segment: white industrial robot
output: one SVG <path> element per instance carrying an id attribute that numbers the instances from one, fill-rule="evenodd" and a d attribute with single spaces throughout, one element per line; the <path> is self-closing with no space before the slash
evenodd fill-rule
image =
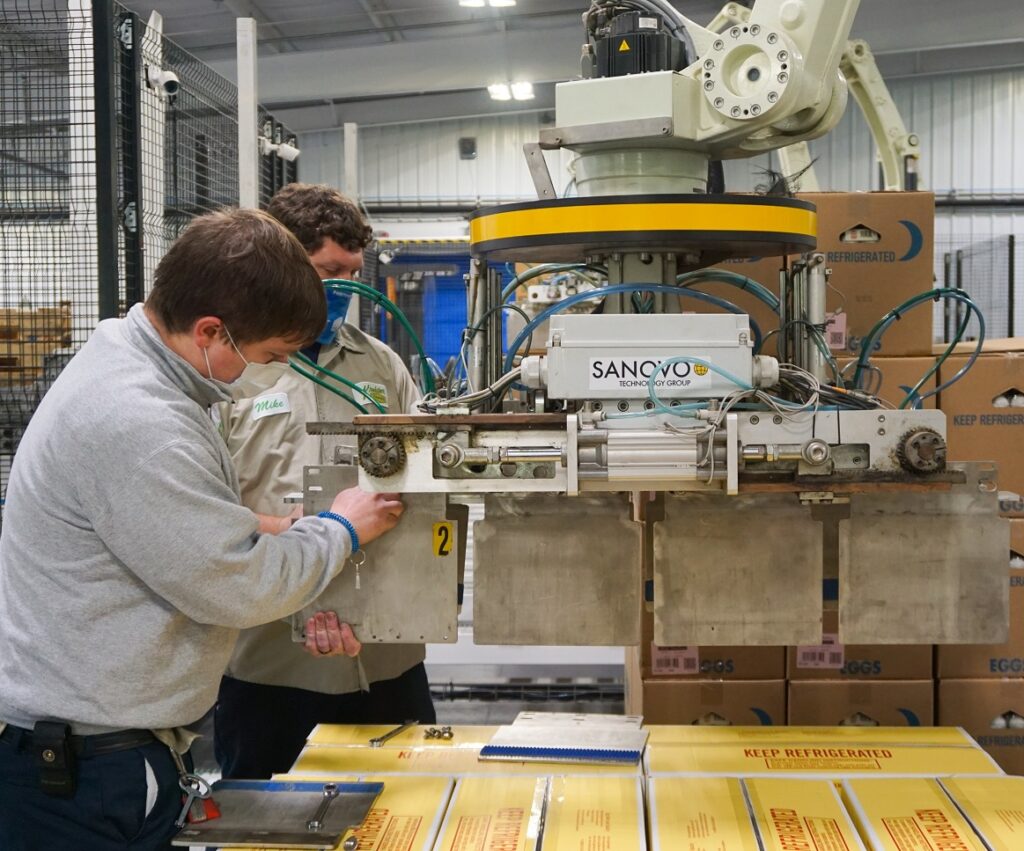
<path id="1" fill-rule="evenodd" d="M 894 410 L 859 388 L 875 341 L 900 314 L 881 317 L 848 381 L 839 374 L 823 338 L 827 269 L 816 248 L 814 205 L 794 198 L 723 194 L 715 163 L 780 148 L 825 135 L 843 116 L 848 90 L 839 68 L 858 0 L 762 0 L 721 33 L 700 27 L 662 0 L 596 0 L 584 17 L 583 78 L 556 87 L 556 125 L 526 149 L 539 200 L 479 211 L 470 222 L 474 267 L 469 283 L 468 385 L 426 398 L 421 415 L 367 415 L 348 423 L 311 424 L 312 433 L 356 436 L 357 449 L 339 448 L 338 464 L 308 470 L 305 510 L 318 511 L 337 487 L 358 479 L 366 489 L 403 492 L 410 506 L 401 534 L 378 541 L 363 567 L 337 588 L 333 602 L 366 641 L 454 641 L 459 523 L 452 520 L 459 494 L 485 494 L 485 519 L 475 527 L 474 631 L 477 642 L 500 644 L 637 644 L 643 603 L 653 607 L 658 645 L 806 644 L 820 641 L 823 580 L 838 582 L 841 640 L 852 643 L 996 642 L 1006 639 L 1008 524 L 998 518 L 992 465 L 946 463 L 944 414 L 918 408 L 916 395 Z M 781 267 L 779 291 L 759 293 L 779 315 L 778 329 L 758 329 L 743 313 L 690 314 L 695 299 L 723 302 L 687 288 L 688 276 L 725 258 L 802 255 Z M 503 289 L 499 269 L 510 261 L 561 264 L 597 280 L 543 311 L 502 351 L 502 314 L 515 286 Z M 572 150 L 578 197 L 557 198 L 542 152 Z M 935 289 L 902 307 L 966 296 Z M 544 349 L 521 351 L 542 324 L 547 329 Z M 776 345 L 760 351 L 770 330 Z"/>

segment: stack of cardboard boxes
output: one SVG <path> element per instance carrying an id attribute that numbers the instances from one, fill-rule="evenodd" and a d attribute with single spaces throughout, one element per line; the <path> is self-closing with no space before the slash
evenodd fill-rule
<path id="1" fill-rule="evenodd" d="M 71 341 L 71 304 L 65 302 L 53 307 L 29 308 L 0 308 L 0 383 L 8 385 L 15 384 L 29 384 L 43 377 L 44 358 L 55 351 L 69 345 Z"/>
<path id="2" fill-rule="evenodd" d="M 643 714 L 646 724 L 775 725 L 786 723 L 785 647 L 659 647 L 654 643 L 653 614 L 644 612 L 641 646 L 627 648 L 627 713 Z"/>
<path id="3" fill-rule="evenodd" d="M 790 648 L 783 673 L 779 648 L 656 648 L 649 614 L 641 646 L 627 665 L 631 712 L 643 712 L 650 723 L 688 723 L 777 724 L 818 725 L 854 724 L 962 726 L 982 743 L 1008 772 L 1024 773 L 1024 451 L 1024 339 L 990 341 L 968 377 L 943 392 L 937 403 L 947 415 L 950 461 L 986 460 L 997 463 L 1001 512 L 1013 520 L 1009 567 L 1011 635 L 1006 645 L 933 648 L 929 646 L 843 646 L 838 643 L 838 617 L 834 600 L 826 600 L 821 646 Z M 818 206 L 820 248 L 832 273 L 828 301 L 830 320 L 827 340 L 841 367 L 851 362 L 868 330 L 889 310 L 933 286 L 933 197 L 926 193 L 827 193 L 803 196 Z M 934 348 L 931 309 L 924 305 L 905 314 L 883 337 L 872 356 L 877 395 L 897 406 L 931 367 L 944 347 Z M 765 333 L 779 325 L 767 308 L 748 293 L 708 283 L 696 287 L 726 298 L 748 311 Z M 778 293 L 778 259 L 726 263 L 721 267 L 750 277 Z M 926 392 L 956 374 L 966 363 L 974 344 L 964 344 L 918 392 Z M 707 310 L 705 305 L 685 299 L 683 310 Z"/>
<path id="4" fill-rule="evenodd" d="M 1007 567 L 1010 599 L 1010 639 L 1003 645 L 941 646 L 937 649 L 938 703 L 938 724 L 962 726 L 976 738 L 1009 773 L 1024 774 L 1024 499 L 1024 454 L 1019 450 L 1024 431 L 1024 340 L 991 341 L 968 375 L 941 394 L 940 404 L 947 416 L 949 459 L 955 461 L 981 460 L 996 462 L 1001 512 L 1010 519 L 1011 533 Z M 963 367 L 968 356 L 957 354 L 948 360 L 939 374 L 942 381 L 950 379 Z"/>

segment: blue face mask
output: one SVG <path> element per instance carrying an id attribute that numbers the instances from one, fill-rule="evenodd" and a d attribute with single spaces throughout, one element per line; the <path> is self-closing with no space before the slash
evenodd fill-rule
<path id="1" fill-rule="evenodd" d="M 334 341 L 348 312 L 352 297 L 351 293 L 331 289 L 327 289 L 325 293 L 327 301 L 328 317 L 326 326 L 317 341 L 320 345 L 329 345 Z"/>

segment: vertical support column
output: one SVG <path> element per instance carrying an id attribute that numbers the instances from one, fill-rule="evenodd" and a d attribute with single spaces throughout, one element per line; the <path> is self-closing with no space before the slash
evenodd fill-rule
<path id="1" fill-rule="evenodd" d="M 358 156 L 358 125 L 347 121 L 343 126 L 343 190 L 345 195 L 358 205 L 359 201 Z M 358 327 L 361 314 L 360 298 L 356 295 L 352 299 L 346 321 Z"/>
<path id="2" fill-rule="evenodd" d="M 135 13 L 127 13 L 120 16 L 118 28 L 121 58 L 121 72 L 119 77 L 121 125 L 122 189 L 121 223 L 124 231 L 125 260 L 124 265 L 125 282 L 124 295 L 125 308 L 144 300 L 145 293 L 141 142 L 142 134 L 141 109 L 141 89 L 143 84 L 142 41 L 142 24 Z"/>
<path id="3" fill-rule="evenodd" d="M 944 299 L 943 313 L 944 315 L 944 342 L 949 344 L 952 334 L 952 301 L 949 299 Z M 943 286 L 947 289 L 952 287 L 952 254 L 949 252 L 945 252 L 943 258 Z"/>
<path id="4" fill-rule="evenodd" d="M 1016 238 L 1014 234 L 1008 235 L 1008 295 L 1007 299 L 1008 309 L 1008 319 L 1007 336 L 1011 337 L 1015 336 L 1015 305 L 1016 301 L 1015 294 L 1016 272 Z"/>
<path id="5" fill-rule="evenodd" d="M 92 8 L 96 182 L 97 266 L 98 280 L 97 301 L 99 320 L 116 317 L 119 311 L 118 251 L 118 229 L 117 142 L 116 138 L 118 97 L 115 91 L 115 24 L 112 0 L 93 0 Z"/>
<path id="6" fill-rule="evenodd" d="M 258 208 L 259 204 L 258 92 L 257 85 L 257 31 L 255 18 L 237 18 L 236 23 L 238 96 L 239 186 L 239 207 L 244 208 Z"/>

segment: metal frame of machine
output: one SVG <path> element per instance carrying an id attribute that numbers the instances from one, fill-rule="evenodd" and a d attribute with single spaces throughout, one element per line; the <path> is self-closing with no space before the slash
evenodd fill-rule
<path id="1" fill-rule="evenodd" d="M 822 579 L 840 580 L 841 640 L 927 643 L 999 641 L 1008 626 L 1005 575 L 1008 527 L 998 518 L 992 470 L 946 463 L 944 415 L 919 408 L 913 393 L 895 410 L 860 388 L 874 342 L 899 315 L 886 315 L 869 335 L 850 381 L 841 376 L 823 339 L 828 270 L 820 253 L 780 262 L 779 291 L 759 293 L 780 317 L 773 357 L 761 351 L 766 335 L 729 303 L 686 288 L 702 268 L 727 257 L 784 255 L 813 248 L 816 226 L 813 205 L 791 199 L 708 194 L 714 161 L 779 148 L 826 133 L 841 117 L 847 89 L 839 68 L 858 0 L 757 0 L 747 19 L 718 34 L 686 19 L 663 0 L 595 0 L 586 17 L 585 78 L 556 87 L 556 128 L 541 135 L 539 149 L 571 148 L 581 198 L 551 199 L 533 147 L 527 150 L 541 200 L 480 211 L 472 219 L 467 375 L 425 398 L 420 415 L 370 415 L 310 426 L 313 433 L 357 435 L 360 484 L 366 489 L 424 495 L 486 494 L 486 518 L 477 528 L 478 632 L 482 640 L 503 643 L 621 644 L 638 642 L 641 592 L 654 612 L 657 644 L 808 644 L 820 636 Z M 501 318 L 516 283 L 504 289 L 494 264 L 531 259 L 586 273 L 597 283 L 541 311 L 503 352 Z M 520 356 L 522 345 L 547 322 L 544 351 Z M 900 309 L 948 297 L 978 310 L 962 295 L 936 289 Z M 693 298 L 727 309 L 724 315 L 684 313 Z M 906 613 L 923 599 L 935 616 L 918 622 Z M 939 590 L 928 587 L 928 574 L 942 578 Z M 416 565 L 400 567 L 415 582 Z"/>

